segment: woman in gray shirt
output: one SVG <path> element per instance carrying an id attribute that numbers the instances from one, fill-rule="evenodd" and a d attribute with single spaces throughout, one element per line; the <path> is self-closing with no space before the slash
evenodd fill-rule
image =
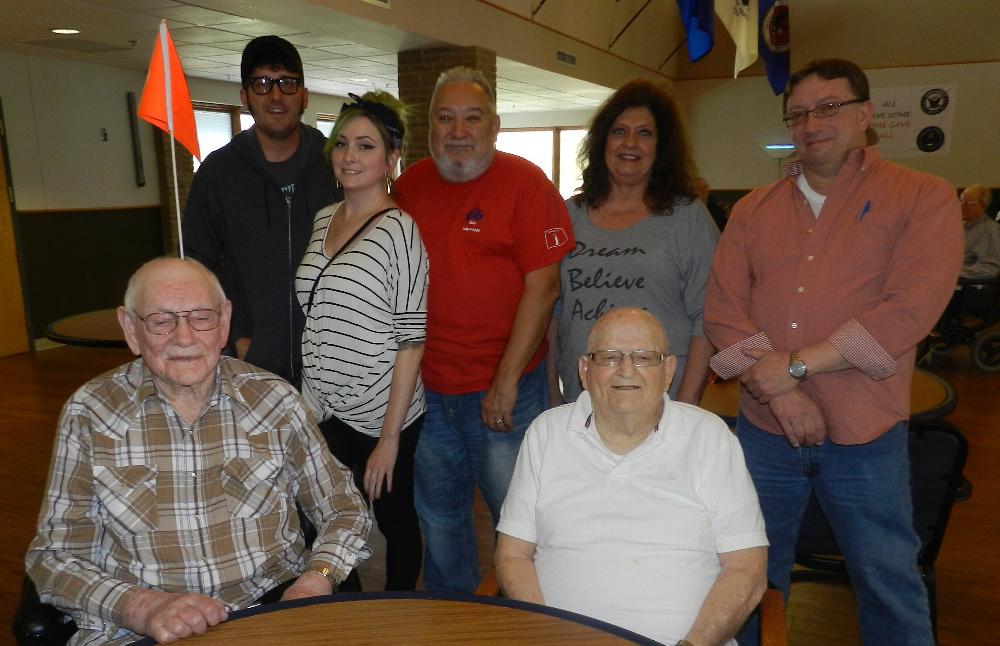
<path id="1" fill-rule="evenodd" d="M 705 385 L 712 348 L 702 333 L 703 292 L 719 233 L 703 203 L 695 198 L 695 173 L 684 131 L 674 102 L 657 84 L 637 79 L 623 86 L 601 106 L 583 143 L 585 162 L 581 192 L 567 201 L 577 247 L 561 261 L 561 297 L 556 306 L 550 331 L 550 381 L 552 402 L 574 401 L 581 391 L 577 370 L 578 358 L 585 352 L 587 336 L 595 320 L 611 308 L 628 306 L 646 309 L 663 322 L 679 366 L 669 392 L 672 399 L 697 405 Z"/>

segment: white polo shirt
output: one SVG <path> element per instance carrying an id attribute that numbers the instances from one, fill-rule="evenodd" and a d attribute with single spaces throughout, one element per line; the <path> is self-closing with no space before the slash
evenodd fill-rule
<path id="1" fill-rule="evenodd" d="M 625 456 L 614 455 L 600 440 L 594 423 L 587 425 L 592 409 L 589 393 L 583 392 L 577 402 L 546 411 L 532 423 L 523 442 L 498 526 L 500 532 L 536 544 L 535 564 L 545 604 L 600 619 L 669 644 L 686 636 L 721 568 L 718 554 L 768 544 L 757 497 L 737 440 L 720 418 L 699 408 L 665 399 L 658 430 Z"/>

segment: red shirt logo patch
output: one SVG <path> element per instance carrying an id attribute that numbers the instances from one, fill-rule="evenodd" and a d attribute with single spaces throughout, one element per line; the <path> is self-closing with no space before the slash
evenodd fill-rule
<path id="1" fill-rule="evenodd" d="M 564 229 L 560 227 L 548 229 L 544 233 L 545 244 L 547 249 L 553 249 L 562 246 L 568 242 L 568 236 Z"/>

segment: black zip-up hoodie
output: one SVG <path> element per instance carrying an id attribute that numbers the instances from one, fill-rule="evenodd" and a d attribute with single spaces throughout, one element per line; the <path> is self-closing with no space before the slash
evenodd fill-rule
<path id="1" fill-rule="evenodd" d="M 310 238 L 315 212 L 337 200 L 332 172 L 321 156 L 325 138 L 316 128 L 300 124 L 300 149 L 288 162 L 295 164 L 294 193 L 286 197 L 272 175 L 252 128 L 236 135 L 229 144 L 209 155 L 198 169 L 191 186 L 183 220 L 185 254 L 198 260 L 217 273 L 233 306 L 230 340 L 250 337 L 251 345 L 246 358 L 248 362 L 274 372 L 299 387 L 301 363 L 301 337 L 305 318 L 294 293 L 294 276 Z"/>

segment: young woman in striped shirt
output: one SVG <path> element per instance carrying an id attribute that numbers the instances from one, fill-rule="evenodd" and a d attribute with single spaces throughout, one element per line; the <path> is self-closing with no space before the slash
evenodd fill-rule
<path id="1" fill-rule="evenodd" d="M 426 325 L 427 256 L 414 221 L 396 206 L 390 192 L 392 175 L 400 157 L 405 131 L 401 103 L 386 92 L 370 92 L 344 105 L 324 151 L 345 199 L 317 212 L 313 233 L 296 277 L 296 292 L 307 317 L 303 337 L 303 395 L 315 415 L 333 454 L 353 471 L 356 483 L 366 493 L 387 544 L 387 590 L 415 589 L 423 550 L 413 500 L 413 458 L 426 406 L 419 371 Z"/>

